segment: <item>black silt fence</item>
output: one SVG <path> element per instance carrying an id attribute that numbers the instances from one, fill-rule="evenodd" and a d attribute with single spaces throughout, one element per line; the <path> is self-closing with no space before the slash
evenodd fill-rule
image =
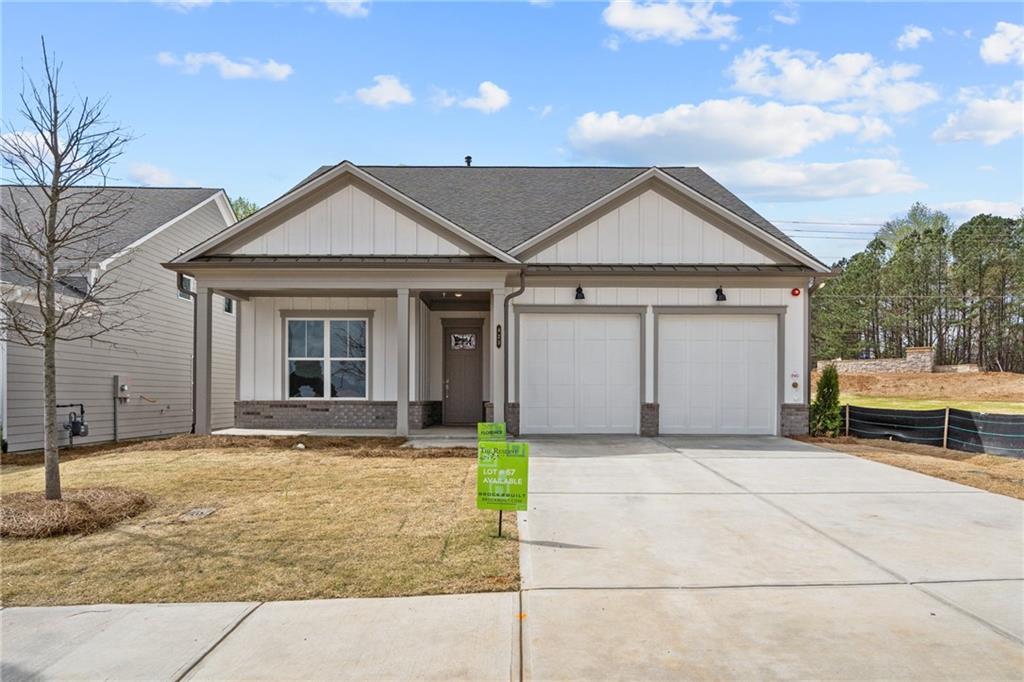
<path id="1" fill-rule="evenodd" d="M 931 410 L 901 410 L 868 408 L 848 405 L 845 412 L 845 427 L 847 435 L 865 438 L 880 438 L 947 448 L 963 451 L 1024 458 L 1024 415 L 1005 415 L 980 413 L 950 408 Z"/>

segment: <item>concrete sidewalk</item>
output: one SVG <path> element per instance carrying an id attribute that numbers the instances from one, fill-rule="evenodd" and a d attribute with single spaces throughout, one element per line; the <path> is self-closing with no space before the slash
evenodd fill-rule
<path id="1" fill-rule="evenodd" d="M 0 611 L 2 678 L 5 682 L 21 680 L 97 680 L 261 679 L 346 680 L 388 679 L 401 680 L 518 680 L 519 594 L 495 593 L 401 598 L 317 600 L 299 602 L 112 605 L 4 609 Z"/>

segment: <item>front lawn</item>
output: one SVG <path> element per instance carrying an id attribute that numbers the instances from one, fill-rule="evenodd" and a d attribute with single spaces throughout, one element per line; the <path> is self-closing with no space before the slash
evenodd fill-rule
<path id="1" fill-rule="evenodd" d="M 140 514 L 94 534 L 3 540 L 2 604 L 7 605 L 260 600 L 411 595 L 510 590 L 519 588 L 518 551 L 514 514 L 506 514 L 505 539 L 496 539 L 497 512 L 475 509 L 475 460 L 468 449 L 414 450 L 386 442 L 326 444 L 296 451 L 284 440 L 219 441 L 215 438 L 155 441 L 65 462 L 61 473 L 65 489 L 115 486 L 147 493 L 153 505 Z M 42 466 L 0 466 L 0 492 L 42 491 Z M 209 516 L 188 521 L 184 514 L 198 508 L 215 509 Z"/>

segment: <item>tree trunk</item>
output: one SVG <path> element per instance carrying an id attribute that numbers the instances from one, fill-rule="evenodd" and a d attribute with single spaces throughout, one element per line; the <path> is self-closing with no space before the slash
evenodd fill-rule
<path id="1" fill-rule="evenodd" d="M 49 500 L 61 500 L 61 489 L 59 465 L 57 407 L 56 356 L 56 341 L 54 333 L 46 333 L 44 341 L 44 452 L 45 474 L 45 497 Z"/>

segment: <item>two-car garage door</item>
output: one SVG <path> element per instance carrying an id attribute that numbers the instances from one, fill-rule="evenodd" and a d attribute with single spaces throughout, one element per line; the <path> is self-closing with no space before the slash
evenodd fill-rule
<path id="1" fill-rule="evenodd" d="M 524 434 L 565 433 L 638 433 L 641 396 L 641 317 L 636 314 L 591 314 L 531 313 L 520 316 L 520 428 Z M 705 315 L 663 314 L 658 317 L 656 389 L 661 433 L 699 433 L 772 434 L 776 432 L 777 396 L 777 317 L 773 315 Z"/>

